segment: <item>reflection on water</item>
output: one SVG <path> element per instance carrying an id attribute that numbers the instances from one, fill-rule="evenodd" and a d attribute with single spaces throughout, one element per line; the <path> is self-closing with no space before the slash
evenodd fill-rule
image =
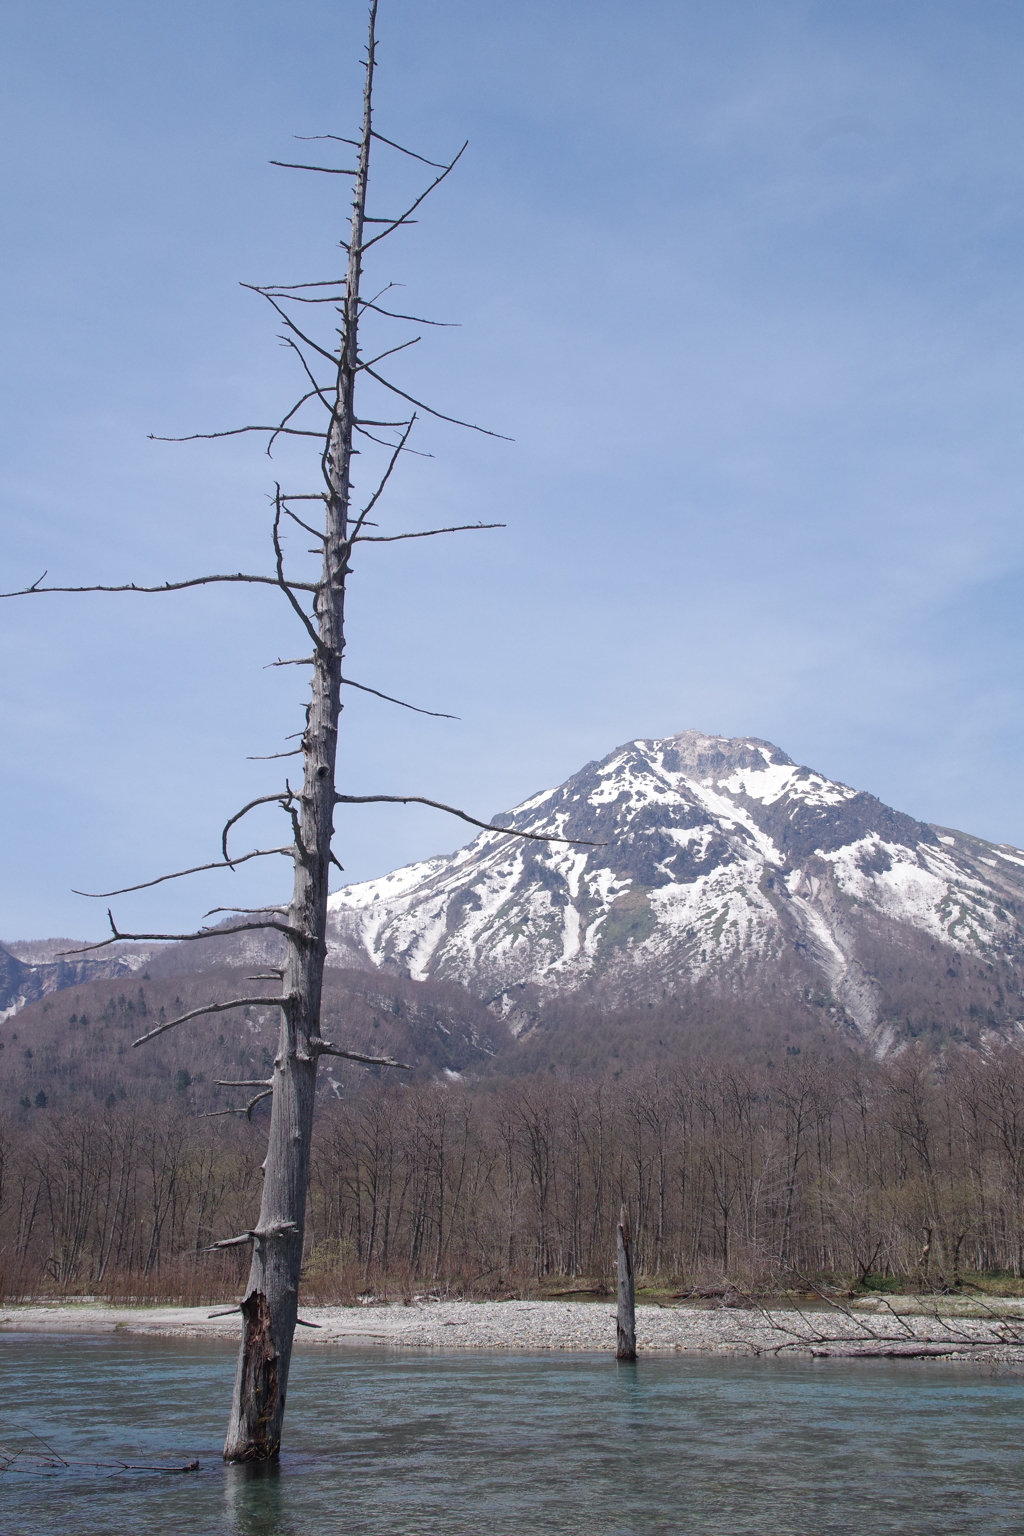
<path id="1" fill-rule="evenodd" d="M 223 1467 L 219 1455 L 234 1369 L 234 1349 L 216 1343 L 0 1335 L 0 1444 L 28 1446 L 40 1434 L 68 1459 L 175 1465 L 200 1457 L 198 1474 L 112 1473 L 85 1466 L 7 1473 L 1 1479 L 2 1536 L 91 1536 L 111 1532 L 145 1536 L 475 1536 L 733 1536 L 849 1536 L 895 1532 L 924 1536 L 1017 1533 L 1023 1460 L 1024 1381 L 1012 1375 L 937 1363 L 651 1359 L 619 1367 L 609 1357 L 422 1354 L 306 1348 L 292 1364 L 284 1457 L 272 1467 Z"/>
<path id="2" fill-rule="evenodd" d="M 239 1536 L 293 1536 L 299 1536 L 300 1528 L 287 1521 L 280 1462 L 265 1464 L 235 1465 L 223 1468 L 223 1529 Z"/>

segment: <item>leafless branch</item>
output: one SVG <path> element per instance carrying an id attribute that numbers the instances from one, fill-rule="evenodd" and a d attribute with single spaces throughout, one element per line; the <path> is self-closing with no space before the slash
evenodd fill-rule
<path id="1" fill-rule="evenodd" d="M 420 195 L 401 216 L 393 221 L 390 227 L 368 241 L 363 242 L 362 249 L 363 253 L 403 224 L 410 222 L 410 216 L 443 181 L 451 173 L 468 146 L 467 140 L 451 162 L 442 169 L 439 175 Z"/>
<path id="2" fill-rule="evenodd" d="M 413 323 L 424 324 L 439 328 L 461 328 L 459 322 L 441 322 L 427 318 L 389 311 L 368 300 L 361 300 L 361 307 L 373 310 L 383 316 Z"/>
<path id="3" fill-rule="evenodd" d="M 245 283 L 240 285 L 258 293 L 268 301 L 288 328 L 306 344 L 336 367 L 338 360 L 336 356 L 325 349 L 299 329 L 289 315 L 284 311 L 271 294 L 264 289 Z"/>
<path id="4" fill-rule="evenodd" d="M 218 1013 L 248 1006 L 275 1006 L 287 1009 L 293 1002 L 292 995 L 285 996 L 256 998 L 252 997 L 237 999 L 222 1003 L 211 1003 L 161 1024 L 156 1028 L 133 1041 L 133 1048 L 145 1043 L 189 1020 L 205 1015 Z"/>
<path id="5" fill-rule="evenodd" d="M 167 582 L 154 586 L 145 586 L 134 583 L 119 585 L 97 585 L 66 587 L 55 586 L 43 587 L 38 584 L 42 577 L 28 587 L 14 591 L 0 594 L 0 598 L 47 593 L 80 594 L 99 592 L 116 594 L 123 593 L 155 594 L 178 591 L 203 585 L 221 583 L 241 583 L 270 585 L 276 587 L 282 585 L 278 577 L 240 573 L 230 574 L 217 574 L 175 582 Z M 315 583 L 288 582 L 293 589 L 314 593 L 319 589 Z"/>
<path id="6" fill-rule="evenodd" d="M 913 1337 L 913 1331 L 906 1319 L 901 1316 L 890 1303 L 886 1297 L 882 1296 L 878 1299 L 889 1313 L 904 1330 L 904 1331 Z"/>
<path id="7" fill-rule="evenodd" d="M 296 1222 L 278 1222 L 269 1227 L 252 1229 L 234 1238 L 222 1240 L 203 1250 L 208 1252 L 231 1247 L 243 1245 L 250 1242 L 261 1243 L 271 1238 L 282 1237 L 297 1230 Z"/>
<path id="8" fill-rule="evenodd" d="M 284 791 L 258 797 L 246 805 L 227 821 L 222 832 L 222 848 L 225 862 L 229 864 L 236 862 L 230 859 L 227 850 L 227 839 L 231 828 L 252 810 L 263 804 L 280 803 L 284 807 L 295 800 L 295 795 L 289 788 Z"/>
<path id="9" fill-rule="evenodd" d="M 1015 1339 L 1020 1340 L 1019 1330 L 1024 1327 L 1024 1320 L 1019 1313 L 996 1312 L 983 1297 L 974 1297 L 974 1304 L 987 1314 L 991 1321 L 1009 1326 L 1014 1332 Z"/>
<path id="10" fill-rule="evenodd" d="M 311 536 L 315 538 L 321 546 L 326 542 L 326 536 L 321 532 L 301 519 L 286 506 L 282 497 L 281 503 L 283 515 L 288 517 Z M 309 551 L 312 553 L 317 551 Z"/>
<path id="11" fill-rule="evenodd" d="M 204 918 L 221 913 L 232 913 L 240 915 L 248 915 L 267 912 L 283 912 L 288 910 L 284 904 L 272 904 L 253 909 L 241 908 L 234 906 L 220 906 L 210 909 L 203 914 Z M 273 977 L 267 978 L 255 978 L 251 977 L 247 979 L 274 979 Z M 293 853 L 293 849 L 289 849 L 288 853 Z"/>
<path id="12" fill-rule="evenodd" d="M 445 163 L 434 162 L 402 146 L 373 130 L 372 137 L 410 157 L 420 161 L 433 168 L 440 169 L 446 169 Z M 356 141 L 343 141 L 351 143 Z"/>
<path id="13" fill-rule="evenodd" d="M 347 279 L 343 276 L 336 279 L 318 281 L 295 284 L 268 283 L 259 285 L 242 283 L 241 285 L 261 294 L 265 292 L 274 291 L 288 292 L 298 290 L 314 288 L 345 286 Z"/>
<path id="14" fill-rule="evenodd" d="M 318 398 L 330 412 L 331 407 L 325 399 L 323 394 L 319 387 L 315 387 L 302 396 L 284 417 L 278 427 L 271 432 L 265 451 L 267 456 L 272 457 L 272 448 L 275 440 L 278 435 L 290 433 L 292 429 L 288 428 L 286 424 L 301 408 L 307 401 L 313 398 Z M 286 345 L 290 345 L 298 354 L 299 350 L 286 336 L 283 341 Z M 319 437 L 319 433 L 312 434 Z"/>
<path id="15" fill-rule="evenodd" d="M 275 514 L 272 526 L 272 537 L 277 567 L 279 585 L 310 637 L 318 654 L 324 654 L 324 646 L 319 633 L 294 595 L 289 589 L 289 585 L 284 576 L 283 551 L 280 540 L 280 524 L 283 508 L 278 496 L 275 505 Z"/>
<path id="16" fill-rule="evenodd" d="M 280 338 L 287 347 L 294 351 L 315 392 L 329 413 L 333 413 L 333 408 L 325 392 L 325 387 L 320 385 L 313 374 L 306 360 L 297 344 L 288 336 Z"/>
<path id="17" fill-rule="evenodd" d="M 405 427 L 409 425 L 409 419 L 395 420 L 379 420 L 367 418 L 359 418 L 355 421 L 354 425 L 385 427 Z"/>
<path id="18" fill-rule="evenodd" d="M 354 424 L 353 430 L 361 435 L 382 446 L 393 449 L 396 445 L 389 441 L 379 438 L 362 425 Z M 414 450 L 406 446 L 401 451 L 416 456 L 434 458 L 433 454 L 419 450 Z"/>
<path id="19" fill-rule="evenodd" d="M 462 718 L 447 713 L 431 711 L 413 705 L 356 682 L 348 678 L 341 678 L 342 683 L 373 695 L 383 700 L 432 717 L 456 720 Z"/>
<path id="20" fill-rule="evenodd" d="M 367 362 L 361 362 L 357 365 L 360 371 L 364 371 L 370 368 L 370 366 L 379 362 L 385 358 L 419 343 L 422 337 L 415 337 L 387 350 Z"/>
<path id="21" fill-rule="evenodd" d="M 49 571 L 45 569 L 41 576 L 38 578 L 28 587 L 19 591 L 6 594 L 0 594 L 0 596 L 4 596 L 27 595 L 35 592 L 40 589 L 39 585 L 45 578 Z"/>
<path id="22" fill-rule="evenodd" d="M 107 914 L 112 931 L 110 938 L 67 951 L 59 952 L 58 958 L 93 952 L 117 942 L 189 942 L 226 937 L 236 933 L 263 930 L 273 930 L 281 933 L 296 943 L 305 945 L 313 941 L 311 936 L 290 925 L 271 921 L 241 924 L 230 928 L 204 929 L 189 933 L 125 933 L 117 930 L 111 910 Z"/>
<path id="23" fill-rule="evenodd" d="M 178 436 L 167 436 L 148 433 L 149 440 L 162 442 L 177 443 L 199 440 L 214 440 L 249 433 L 283 433 L 287 435 L 294 435 L 319 438 L 322 434 L 315 431 L 263 424 L 264 425 L 248 425 L 235 429 L 225 429 L 217 432 L 195 433 Z"/>
<path id="24" fill-rule="evenodd" d="M 1023 1321 L 1018 1317 L 1005 1319 L 1010 1326 L 1004 1329 L 990 1328 L 981 1332 L 969 1332 L 958 1320 L 932 1309 L 919 1315 L 938 1325 L 942 1332 L 940 1337 L 929 1331 L 920 1331 L 884 1297 L 877 1298 L 900 1331 L 895 1335 L 887 1329 L 874 1327 L 868 1318 L 852 1309 L 809 1278 L 794 1269 L 793 1274 L 828 1308 L 829 1313 L 843 1320 L 838 1331 L 831 1330 L 797 1304 L 791 1304 L 781 1319 L 755 1297 L 747 1295 L 751 1305 L 758 1310 L 771 1330 L 781 1335 L 783 1340 L 772 1348 L 775 1355 L 794 1349 L 808 1349 L 812 1355 L 828 1355 L 838 1348 L 869 1358 L 928 1358 L 989 1349 L 996 1345 L 1015 1347 L 1024 1344 L 1024 1338 L 1018 1330 Z M 796 1323 L 786 1320 L 796 1313 Z"/>
<path id="25" fill-rule="evenodd" d="M 330 141 L 343 143 L 359 148 L 362 141 L 332 134 L 296 135 L 291 136 L 298 142 L 309 142 Z"/>
<path id="26" fill-rule="evenodd" d="M 288 168 L 299 169 L 327 174 L 332 174 L 355 177 L 358 173 L 354 170 L 331 168 L 310 165 L 282 162 L 271 159 L 269 164 L 282 168 Z"/>
<path id="27" fill-rule="evenodd" d="M 286 302 L 299 302 L 312 305 L 323 304 L 329 304 L 339 308 L 344 302 L 344 294 L 332 294 L 314 297 L 269 288 L 259 290 L 266 296 L 271 295 Z"/>
<path id="28" fill-rule="evenodd" d="M 257 1105 L 264 1100 L 273 1096 L 273 1087 L 265 1089 L 251 1098 L 245 1106 L 209 1112 L 203 1117 L 210 1118 L 236 1114 L 244 1114 L 248 1120 L 252 1120 L 252 1112 Z"/>
<path id="29" fill-rule="evenodd" d="M 365 367 L 364 371 L 374 378 L 387 389 L 438 419 L 505 441 L 514 441 L 510 437 L 468 422 L 448 416 L 419 401 L 382 377 L 369 367 Z"/>
<path id="30" fill-rule="evenodd" d="M 474 525 L 459 525 L 388 536 L 363 535 L 358 538 L 357 542 L 395 542 L 412 539 L 422 538 L 464 531 L 481 531 L 499 529 L 507 527 L 504 523 L 488 524 L 478 523 Z"/>
<path id="31" fill-rule="evenodd" d="M 400 1068 L 404 1070 L 413 1070 L 409 1065 L 391 1058 L 369 1056 L 339 1048 L 315 1036 L 310 1042 L 311 1048 L 315 1050 L 318 1055 L 328 1055 L 370 1065 L 376 1065 Z"/>
<path id="32" fill-rule="evenodd" d="M 360 796 L 336 794 L 336 803 L 353 804 L 386 803 L 406 804 L 417 803 L 449 813 L 478 828 L 520 838 L 549 842 L 563 843 L 573 846 L 587 846 L 600 847 L 608 844 L 591 840 L 571 839 L 551 834 L 539 834 L 513 828 L 502 827 L 480 821 L 457 808 L 419 796 L 378 795 Z"/>
<path id="33" fill-rule="evenodd" d="M 368 517 L 383 493 L 397 464 L 399 456 L 405 447 L 416 420 L 415 413 L 405 426 L 398 444 L 394 446 L 394 451 L 382 478 L 366 506 L 362 509 L 346 542 L 350 549 L 359 537 Z"/>
<path id="34" fill-rule="evenodd" d="M 153 887 L 161 883 L 193 874 L 218 869 L 233 868 L 254 858 L 275 855 L 290 855 L 293 851 L 291 846 L 266 850 L 256 850 L 230 860 L 213 862 L 161 876 L 155 879 L 128 887 L 103 893 L 90 893 L 73 889 L 73 894 L 92 899 L 106 899 L 122 894 L 127 894 Z"/>

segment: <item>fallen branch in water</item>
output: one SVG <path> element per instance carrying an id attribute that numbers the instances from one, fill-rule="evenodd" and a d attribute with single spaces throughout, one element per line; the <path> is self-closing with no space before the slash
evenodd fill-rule
<path id="1" fill-rule="evenodd" d="M 0 1476 L 9 1472 L 24 1473 L 64 1470 L 81 1470 L 85 1469 L 109 1473 L 145 1472 L 163 1474 L 177 1474 L 195 1472 L 201 1470 L 199 1459 L 194 1460 L 182 1465 L 134 1464 L 120 1460 L 104 1461 L 93 1461 L 78 1459 L 68 1460 L 54 1451 L 16 1450 L 0 1446 Z"/>

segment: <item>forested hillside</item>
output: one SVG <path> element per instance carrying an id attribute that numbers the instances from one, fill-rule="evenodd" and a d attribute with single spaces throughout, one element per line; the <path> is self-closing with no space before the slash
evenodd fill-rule
<path id="1" fill-rule="evenodd" d="M 641 1278 L 679 1291 L 792 1286 L 811 1279 L 841 1285 L 955 1286 L 980 1282 L 981 1273 L 1020 1277 L 1024 1268 L 1024 1048 L 1013 1042 L 984 1052 L 953 1046 L 940 1061 L 918 1046 L 881 1063 L 844 1048 L 796 1048 L 769 1061 L 743 1063 L 702 1053 L 661 1070 L 612 1071 L 590 1079 L 547 1070 L 517 1079 L 378 1081 L 342 1065 L 341 1096 L 327 1096 L 318 1109 L 303 1292 L 310 1298 L 445 1289 L 482 1295 L 602 1287 L 609 1279 L 615 1216 L 623 1199 L 631 1206 Z M 203 1253 L 212 1242 L 246 1228 L 258 1197 L 266 1121 L 199 1117 L 188 1092 L 171 1091 L 164 1101 L 129 1097 L 83 1112 L 7 1112 L 0 1124 L 0 1268 L 7 1297 L 46 1290 L 229 1299 L 241 1277 L 233 1255 Z"/>
<path id="2" fill-rule="evenodd" d="M 132 1042 L 186 1011 L 239 996 L 239 969 L 223 965 L 171 977 L 135 972 L 128 986 L 114 988 L 107 977 L 49 994 L 0 1023 L 0 1107 L 75 1112 L 120 1100 L 162 1103 L 178 1094 L 194 1113 L 211 1113 L 239 1099 L 217 1086 L 217 1080 L 251 1077 L 269 1071 L 277 1048 L 279 1013 L 274 1007 L 247 1007 L 192 1021 L 134 1050 Z M 466 1070 L 491 1059 L 509 1039 L 507 1027 L 474 998 L 445 983 L 415 983 L 400 977 L 376 977 L 365 972 L 327 971 L 322 1023 L 350 1048 L 367 1054 L 396 1056 L 423 1073 Z M 324 1097 L 341 1089 L 335 1063 L 328 1061 L 319 1073 L 318 1092 Z M 261 995 L 259 986 L 249 982 L 242 994 Z"/>

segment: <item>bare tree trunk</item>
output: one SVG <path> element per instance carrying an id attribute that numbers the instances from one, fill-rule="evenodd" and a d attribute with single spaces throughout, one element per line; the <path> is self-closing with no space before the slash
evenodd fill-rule
<path id="1" fill-rule="evenodd" d="M 617 1275 L 618 1287 L 616 1360 L 629 1362 L 636 1361 L 635 1314 L 635 1293 L 632 1246 L 627 1209 L 624 1204 L 621 1208 L 617 1229 Z"/>
<path id="2" fill-rule="evenodd" d="M 294 889 L 288 917 L 288 952 L 282 980 L 280 1041 L 274 1068 L 271 1122 L 259 1221 L 252 1235 L 253 1257 L 242 1311 L 243 1330 L 224 1456 L 226 1460 L 264 1459 L 278 1455 L 297 1310 L 309 1173 L 317 1064 L 322 1047 L 319 1025 L 326 936 L 344 633 L 344 600 L 351 548 L 349 537 L 350 471 L 354 428 L 363 233 L 372 131 L 372 100 L 377 2 L 371 3 L 358 167 L 355 180 L 336 392 L 324 461 L 326 514 L 322 581 L 316 596 L 312 692 L 303 739 L 304 777 L 296 841 Z"/>

